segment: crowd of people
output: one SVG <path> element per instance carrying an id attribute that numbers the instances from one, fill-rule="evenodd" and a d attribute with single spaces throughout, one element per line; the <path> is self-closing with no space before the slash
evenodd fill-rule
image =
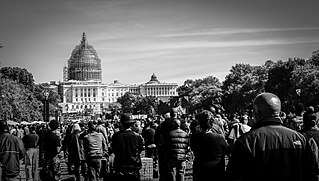
<path id="1" fill-rule="evenodd" d="M 8 126 L 6 120 L 0 120 L 0 150 L 1 176 L 3 181 L 13 181 L 18 180 L 20 169 L 20 160 L 24 161 L 27 180 L 57 181 L 61 179 L 60 166 L 61 159 L 67 159 L 68 174 L 73 175 L 76 181 L 84 180 L 88 181 L 105 180 L 141 180 L 140 171 L 142 167 L 141 153 L 145 150 L 145 156 L 153 159 L 153 177 L 163 181 L 185 181 L 186 162 L 192 161 L 192 177 L 194 181 L 219 180 L 279 180 L 313 181 L 319 179 L 318 159 L 319 131 L 318 127 L 319 107 L 308 106 L 305 110 L 300 103 L 290 114 L 282 112 L 280 99 L 272 93 L 261 93 L 254 99 L 252 114 L 247 113 L 240 115 L 226 115 L 221 108 L 212 105 L 199 111 L 193 115 L 180 115 L 178 109 L 173 108 L 167 114 L 142 120 L 133 120 L 129 114 L 123 114 L 117 119 L 106 121 L 100 118 L 91 120 L 61 124 L 56 120 L 51 120 L 48 124 L 12 127 Z M 42 168 L 38 174 L 38 167 Z"/>

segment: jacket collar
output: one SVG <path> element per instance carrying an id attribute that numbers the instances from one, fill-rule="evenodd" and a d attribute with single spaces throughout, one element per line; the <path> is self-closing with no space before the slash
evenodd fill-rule
<path id="1" fill-rule="evenodd" d="M 267 126 L 272 125 L 283 125 L 282 121 L 280 117 L 268 117 L 264 118 L 258 121 L 253 125 L 252 129 L 256 129 L 258 128 Z"/>

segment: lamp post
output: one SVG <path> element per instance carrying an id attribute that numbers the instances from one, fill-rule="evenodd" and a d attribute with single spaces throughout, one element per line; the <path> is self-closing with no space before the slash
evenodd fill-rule
<path id="1" fill-rule="evenodd" d="M 6 121 L 7 117 L 7 112 L 5 111 L 1 111 L 1 113 L 2 113 L 0 118 L 3 119 L 5 119 Z M 4 101 L 5 97 L 1 92 L 0 95 L 1 106 L 4 106 Z"/>
<path id="2" fill-rule="evenodd" d="M 297 104 L 300 103 L 301 103 L 301 89 L 297 88 L 299 89 L 296 89 L 296 93 L 298 97 L 297 102 L 298 100 Z"/>
<path id="3" fill-rule="evenodd" d="M 44 122 L 49 122 L 49 103 L 48 101 L 49 93 L 48 91 L 44 91 L 43 95 L 44 94 L 43 109 L 43 118 Z"/>

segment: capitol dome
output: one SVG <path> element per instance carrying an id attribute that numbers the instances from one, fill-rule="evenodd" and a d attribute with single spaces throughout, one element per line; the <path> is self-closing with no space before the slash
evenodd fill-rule
<path id="1" fill-rule="evenodd" d="M 71 56 L 69 60 L 68 61 L 68 80 L 89 81 L 102 81 L 102 76 L 101 61 L 97 55 L 97 53 L 93 46 L 88 44 L 85 33 L 83 33 L 81 43 L 75 47 L 71 54 Z"/>

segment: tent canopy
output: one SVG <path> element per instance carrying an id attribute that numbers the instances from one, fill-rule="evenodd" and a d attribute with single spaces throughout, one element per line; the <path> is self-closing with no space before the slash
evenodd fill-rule
<path id="1" fill-rule="evenodd" d="M 28 125 L 32 123 L 26 121 L 22 121 L 20 124 Z"/>
<path id="2" fill-rule="evenodd" d="M 46 122 L 42 121 L 34 121 L 30 124 L 44 124 Z"/>
<path id="3" fill-rule="evenodd" d="M 20 124 L 16 122 L 11 120 L 8 120 L 7 123 L 9 125 L 15 125 L 13 126 Z"/>

